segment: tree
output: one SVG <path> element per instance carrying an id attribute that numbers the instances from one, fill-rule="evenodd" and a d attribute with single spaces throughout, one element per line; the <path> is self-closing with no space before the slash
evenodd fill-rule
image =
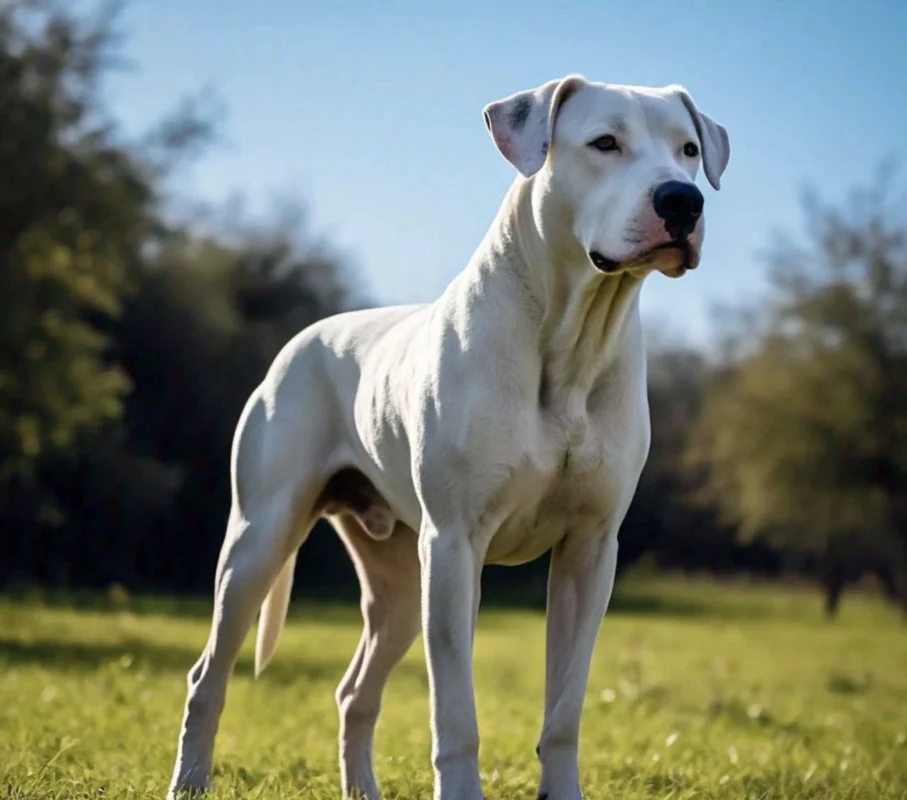
<path id="1" fill-rule="evenodd" d="M 74 451 L 79 434 L 118 416 L 131 383 L 125 371 L 108 358 L 109 340 L 103 321 L 117 318 L 141 258 L 141 251 L 160 231 L 157 177 L 174 154 L 204 139 L 206 124 L 188 107 L 161 123 L 143 151 L 120 143 L 100 101 L 99 78 L 113 57 L 112 11 L 103 7 L 95 15 L 77 16 L 57 3 L 33 1 L 0 3 L 0 318 L 0 482 L 17 484 L 35 476 L 36 465 L 45 457 Z"/>
<path id="2" fill-rule="evenodd" d="M 770 291 L 761 309 L 750 309 L 741 330 L 727 335 L 725 361 L 712 377 L 687 452 L 689 465 L 704 472 L 695 499 L 716 505 L 726 522 L 736 525 L 744 538 L 764 537 L 806 557 L 818 558 L 829 613 L 834 613 L 844 586 L 865 571 L 878 572 L 891 595 L 907 605 L 907 254 L 907 220 L 889 200 L 890 184 L 882 178 L 871 189 L 856 191 L 842 207 L 820 204 L 812 194 L 806 198 L 807 238 L 801 245 L 784 236 L 770 254 Z"/>
<path id="3" fill-rule="evenodd" d="M 234 431 L 243 406 L 281 348 L 299 331 L 321 318 L 359 305 L 363 301 L 351 292 L 339 258 L 313 237 L 298 206 L 283 206 L 273 224 L 255 225 L 230 219 L 228 233 L 218 225 L 205 234 L 186 230 L 148 261 L 135 294 L 126 305 L 116 331 L 117 356 L 135 385 L 125 404 L 126 453 L 158 465 L 161 515 L 152 526 L 131 533 L 134 551 L 143 554 L 130 574 L 120 568 L 120 578 L 133 585 L 180 590 L 209 587 L 230 506 L 229 457 Z M 329 545 L 310 543 L 323 551 L 317 559 L 321 573 L 307 576 L 299 585 L 335 582 L 336 567 L 353 576 L 341 544 L 332 537 Z M 100 527 L 116 530 L 116 521 L 107 519 Z M 302 570 L 311 560 L 301 559 Z"/>

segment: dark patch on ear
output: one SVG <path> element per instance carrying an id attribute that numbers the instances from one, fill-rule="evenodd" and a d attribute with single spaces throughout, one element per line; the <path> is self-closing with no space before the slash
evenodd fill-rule
<path id="1" fill-rule="evenodd" d="M 528 119 L 531 110 L 532 104 L 531 100 L 527 97 L 522 97 L 515 101 L 513 108 L 510 115 L 510 125 L 516 131 L 520 131 L 525 125 Z"/>
<path id="2" fill-rule="evenodd" d="M 550 145 L 550 141 L 545 141 L 543 144 L 542 149 L 542 153 L 547 156 Z"/>

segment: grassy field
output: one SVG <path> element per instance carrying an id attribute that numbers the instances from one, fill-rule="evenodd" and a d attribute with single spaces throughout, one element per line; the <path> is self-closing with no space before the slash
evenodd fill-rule
<path id="1" fill-rule="evenodd" d="M 870 598 L 846 597 L 840 618 L 831 624 L 822 617 L 818 596 L 810 592 L 661 581 L 624 586 L 602 630 L 592 670 L 583 727 L 581 766 L 587 798 L 907 798 L 907 626 L 896 613 Z M 77 609 L 0 599 L 0 798 L 163 798 L 169 778 L 184 698 L 185 674 L 206 638 L 208 623 L 205 604 L 132 603 L 129 610 Z M 337 721 L 332 694 L 359 637 L 359 622 L 354 610 L 296 606 L 273 665 L 258 682 L 251 678 L 251 636 L 232 684 L 217 743 L 214 798 L 333 798 L 339 796 L 335 748 Z M 491 610 L 481 614 L 476 646 L 476 679 L 482 739 L 481 761 L 487 797 L 534 798 L 538 772 L 533 750 L 540 725 L 543 687 L 544 621 L 540 613 Z M 426 677 L 420 641 L 390 680 L 377 738 L 377 768 L 386 798 L 431 797 Z"/>

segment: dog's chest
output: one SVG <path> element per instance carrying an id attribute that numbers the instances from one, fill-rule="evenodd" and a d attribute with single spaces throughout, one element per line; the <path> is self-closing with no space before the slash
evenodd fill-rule
<path id="1" fill-rule="evenodd" d="M 575 391 L 563 393 L 527 416 L 520 447 L 504 481 L 485 508 L 484 521 L 494 528 L 487 555 L 488 563 L 517 564 L 536 558 L 567 535 L 584 536 L 602 532 L 617 515 L 622 515 L 634 491 L 648 449 L 649 435 L 647 414 L 632 406 L 629 398 L 606 393 L 594 396 Z"/>

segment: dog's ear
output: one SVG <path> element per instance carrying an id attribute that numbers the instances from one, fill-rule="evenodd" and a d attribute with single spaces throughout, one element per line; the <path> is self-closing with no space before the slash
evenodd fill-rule
<path id="1" fill-rule="evenodd" d="M 554 131 L 554 125 L 559 108 L 568 97 L 585 83 L 584 77 L 577 75 L 572 75 L 565 78 L 550 81 L 532 90 L 521 91 L 485 106 L 483 113 L 486 126 L 499 152 L 523 175 L 528 177 L 539 171 L 545 163 Z"/>
<path id="2" fill-rule="evenodd" d="M 691 96 L 682 86 L 675 85 L 668 88 L 678 94 L 693 120 L 700 142 L 704 171 L 709 182 L 715 190 L 720 190 L 720 179 L 728 164 L 730 155 L 730 146 L 728 134 L 725 128 L 698 110 Z"/>

